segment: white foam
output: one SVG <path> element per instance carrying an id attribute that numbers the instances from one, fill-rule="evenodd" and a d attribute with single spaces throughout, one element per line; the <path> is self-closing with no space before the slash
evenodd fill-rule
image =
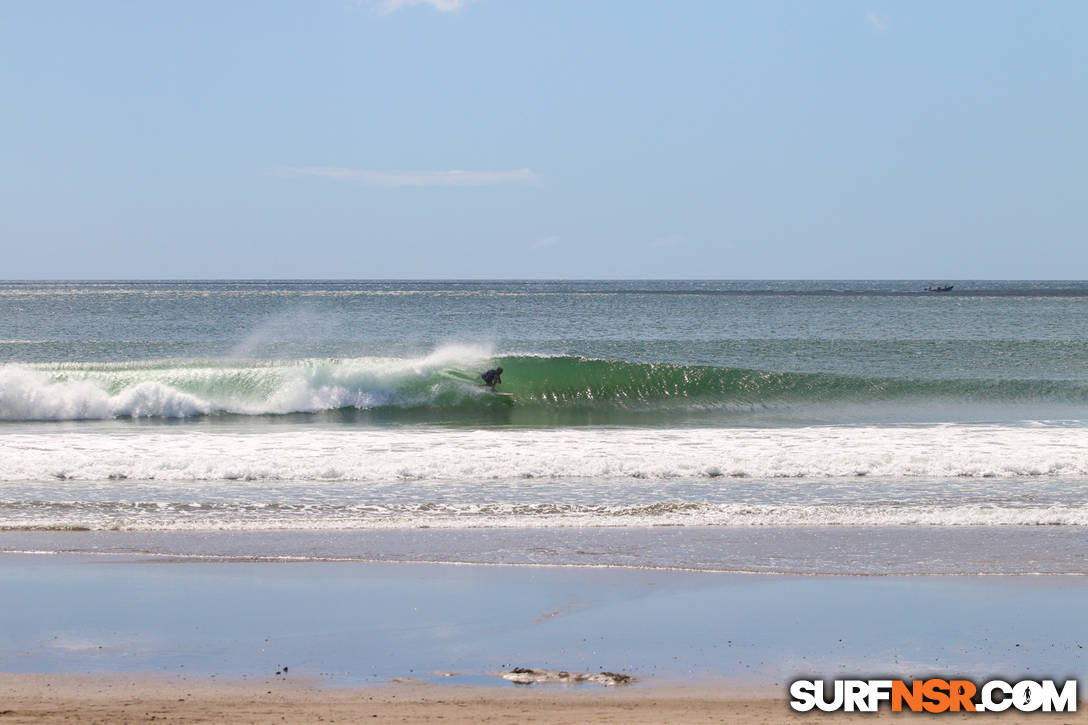
<path id="1" fill-rule="evenodd" d="M 966 426 L 872 427 L 826 426 L 800 428 L 674 429 L 415 429 L 377 428 L 339 429 L 303 428 L 261 433 L 212 433 L 187 429 L 133 430 L 124 434 L 54 431 L 42 434 L 16 433 L 0 435 L 0 481 L 132 479 L 162 481 L 223 481 L 227 480 L 389 482 L 403 481 L 454 482 L 557 480 L 680 480 L 830 478 L 951 478 L 992 479 L 1088 477 L 1088 428 Z M 106 404 L 74 383 L 71 406 Z M 160 392 L 150 387 L 124 404 L 135 410 Z M 168 399 L 153 404 L 183 407 L 192 401 Z"/>
<path id="2" fill-rule="evenodd" d="M 693 526 L 769 527 L 774 526 L 1088 526 L 1088 505 L 1058 505 L 1027 507 L 969 504 L 952 506 L 778 505 L 720 504 L 635 507 L 582 507 L 506 505 L 498 506 L 421 504 L 384 507 L 289 507 L 279 506 L 268 514 L 259 506 L 217 506 L 201 512 L 190 505 L 138 503 L 121 506 L 69 505 L 41 512 L 5 510 L 0 516 L 0 528 L 66 529 L 75 527 L 98 530 L 153 531 L 227 530 L 242 531 L 280 530 L 284 531 L 435 528 L 450 529 L 483 528 L 555 528 Z"/>
<path id="3" fill-rule="evenodd" d="M 91 420 L 130 417 L 182 418 L 219 412 L 251 415 L 325 411 L 350 407 L 365 409 L 388 405 L 408 406 L 426 404 L 442 391 L 466 394 L 473 392 L 460 381 L 450 379 L 443 385 L 412 386 L 415 381 L 434 378 L 433 373 L 449 367 L 474 368 L 487 359 L 491 351 L 481 346 L 446 345 L 420 358 L 363 358 L 342 360 L 256 361 L 198 361 L 47 365 L 36 368 L 10 364 L 0 366 L 0 421 Z"/>

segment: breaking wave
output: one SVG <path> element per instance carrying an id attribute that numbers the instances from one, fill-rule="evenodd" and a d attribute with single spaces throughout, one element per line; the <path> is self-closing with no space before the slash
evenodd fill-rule
<path id="1" fill-rule="evenodd" d="M 569 356 L 493 356 L 483 349 L 447 346 L 421 358 L 308 359 L 284 361 L 188 360 L 10 365 L 0 366 L 0 420 L 13 421 L 130 418 L 182 418 L 211 415 L 274 415 L 350 411 L 436 413 L 446 418 L 510 409 L 556 414 L 566 411 L 594 411 L 603 415 L 642 412 L 664 415 L 840 403 L 890 403 L 935 400 L 997 404 L 1010 403 L 1059 402 L 1079 407 L 1088 404 L 1088 386 L 1066 381 L 1028 380 L 934 380 L 765 371 L 724 367 L 591 359 Z M 490 395 L 479 379 L 480 371 L 497 365 L 507 369 L 502 389 L 513 397 Z"/>

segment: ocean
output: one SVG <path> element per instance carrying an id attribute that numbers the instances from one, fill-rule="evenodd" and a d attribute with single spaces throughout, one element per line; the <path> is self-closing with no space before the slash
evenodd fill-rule
<path id="1" fill-rule="evenodd" d="M 1087 574 L 1088 563 L 1088 282 L 948 281 L 950 292 L 926 292 L 926 281 L 427 281 L 5 282 L 0 290 L 0 550 L 116 553 L 228 559 L 329 559 L 648 567 L 764 572 L 858 574 Z M 501 397 L 483 388 L 480 372 L 503 366 Z"/>

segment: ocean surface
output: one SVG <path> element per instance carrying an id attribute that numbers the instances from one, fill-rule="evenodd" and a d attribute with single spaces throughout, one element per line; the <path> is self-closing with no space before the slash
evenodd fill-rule
<path id="1" fill-rule="evenodd" d="M 842 574 L 941 573 L 1088 573 L 1088 282 L 954 281 L 950 292 L 925 292 L 926 281 L 742 281 L 0 282 L 0 551 L 97 551 L 211 558 L 328 558 L 651 567 Z M 504 367 L 500 397 L 481 386 L 481 371 Z"/>

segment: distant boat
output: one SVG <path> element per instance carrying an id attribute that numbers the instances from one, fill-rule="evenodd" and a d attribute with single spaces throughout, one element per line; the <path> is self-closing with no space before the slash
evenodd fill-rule
<path id="1" fill-rule="evenodd" d="M 934 286 L 930 285 L 926 287 L 925 286 L 924 291 L 931 292 L 945 292 L 949 291 L 953 289 L 954 285 L 940 286 Z"/>

